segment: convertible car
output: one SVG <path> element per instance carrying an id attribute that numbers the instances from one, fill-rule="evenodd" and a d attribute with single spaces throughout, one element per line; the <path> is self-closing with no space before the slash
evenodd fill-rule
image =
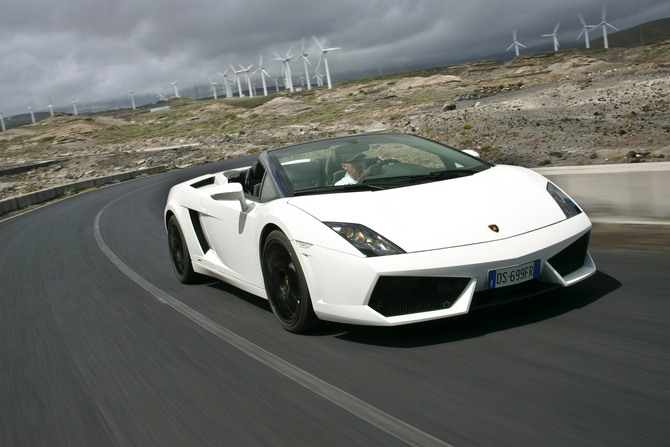
<path id="1" fill-rule="evenodd" d="M 172 265 L 179 281 L 188 283 L 203 275 L 214 277 L 268 300 L 274 314 L 285 329 L 297 333 L 312 328 L 321 320 L 380 326 L 401 325 L 464 314 L 473 309 L 537 295 L 556 287 L 569 287 L 597 271 L 588 251 L 591 227 L 590 219 L 568 195 L 541 175 L 520 167 L 489 164 L 470 154 L 426 139 L 406 134 L 374 133 L 322 140 L 264 151 L 250 167 L 202 176 L 172 187 L 164 214 Z M 357 162 L 366 173 L 355 181 L 344 170 Z"/>

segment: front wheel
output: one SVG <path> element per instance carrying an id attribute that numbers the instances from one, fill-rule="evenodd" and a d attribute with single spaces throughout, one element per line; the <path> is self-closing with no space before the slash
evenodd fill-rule
<path id="1" fill-rule="evenodd" d="M 173 269 L 179 281 L 185 284 L 193 283 L 198 276 L 193 269 L 189 252 L 181 229 L 176 216 L 172 215 L 167 224 L 168 232 L 168 240 L 170 256 L 172 263 Z"/>
<path id="2" fill-rule="evenodd" d="M 313 310 L 310 296 L 304 276 L 296 255 L 287 237 L 281 231 L 275 230 L 266 239 L 263 250 L 262 268 L 267 295 L 272 310 L 282 326 L 288 331 L 296 333 L 305 331 L 312 328 L 317 324 L 318 320 Z"/>

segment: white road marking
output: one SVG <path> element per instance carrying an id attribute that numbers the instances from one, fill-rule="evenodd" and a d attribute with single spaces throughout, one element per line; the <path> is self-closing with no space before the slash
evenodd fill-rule
<path id="1" fill-rule="evenodd" d="M 451 445 L 406 423 L 284 360 L 214 322 L 152 284 L 135 272 L 118 258 L 105 243 L 100 232 L 100 219 L 104 211 L 115 202 L 144 188 L 140 188 L 117 198 L 99 211 L 94 220 L 94 236 L 101 251 L 127 276 L 161 302 L 168 305 L 184 316 L 229 344 L 298 384 L 340 407 L 348 412 L 406 443 L 415 446 L 434 446 L 451 447 Z"/>

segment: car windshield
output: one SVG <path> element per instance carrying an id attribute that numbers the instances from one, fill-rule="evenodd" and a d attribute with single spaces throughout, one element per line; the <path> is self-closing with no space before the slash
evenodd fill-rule
<path id="1" fill-rule="evenodd" d="M 418 183 L 441 181 L 473 174 L 488 169 L 491 165 L 455 149 L 424 138 L 402 134 L 370 134 L 316 141 L 268 151 L 268 155 L 280 169 L 281 175 L 291 187 L 295 195 L 383 189 L 406 186 Z M 355 180 L 349 176 L 343 164 L 355 160 L 361 168 L 369 172 L 361 179 Z"/>

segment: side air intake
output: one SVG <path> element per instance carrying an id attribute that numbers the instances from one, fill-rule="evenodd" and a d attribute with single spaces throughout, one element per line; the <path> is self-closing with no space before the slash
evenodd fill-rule
<path id="1" fill-rule="evenodd" d="M 193 210 L 189 209 L 189 213 L 192 224 L 198 241 L 203 253 L 207 253 L 209 251 L 210 247 L 203 231 L 198 212 Z"/>

